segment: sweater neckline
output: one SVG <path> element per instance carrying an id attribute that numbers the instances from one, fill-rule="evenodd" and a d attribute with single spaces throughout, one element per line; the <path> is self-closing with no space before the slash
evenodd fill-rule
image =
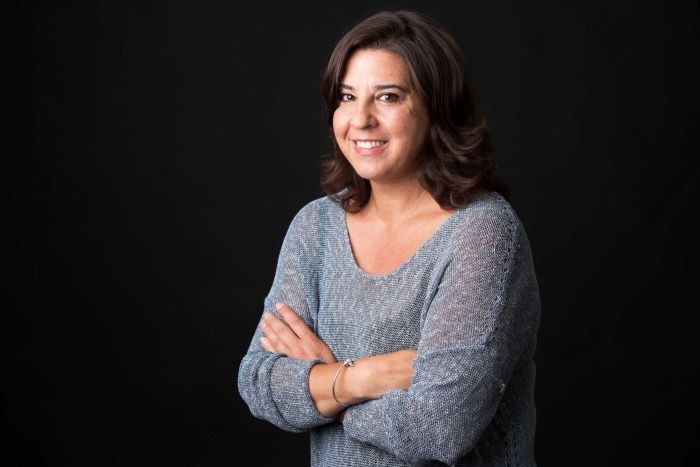
<path id="1" fill-rule="evenodd" d="M 353 270 L 357 273 L 366 278 L 376 280 L 380 280 L 389 278 L 399 274 L 425 252 L 429 249 L 432 244 L 436 242 L 463 211 L 470 206 L 491 196 L 493 192 L 489 192 L 476 198 L 463 207 L 454 211 L 449 217 L 445 219 L 435 232 L 405 261 L 395 269 L 385 274 L 373 274 L 369 273 L 360 267 L 352 250 L 347 222 L 347 212 L 338 205 L 338 209 L 341 220 L 344 254 L 346 260 L 350 263 Z"/>
<path id="2" fill-rule="evenodd" d="M 347 213 L 344 209 L 338 206 L 338 210 L 341 218 L 342 231 L 344 255 L 354 271 L 364 277 L 376 280 L 386 279 L 399 274 L 405 269 L 427 250 L 442 234 L 449 226 L 464 208 L 455 210 L 448 218 L 444 220 L 431 236 L 405 261 L 393 270 L 385 274 L 371 274 L 360 267 L 352 250 L 352 245 L 350 242 L 350 232 L 348 228 Z"/>

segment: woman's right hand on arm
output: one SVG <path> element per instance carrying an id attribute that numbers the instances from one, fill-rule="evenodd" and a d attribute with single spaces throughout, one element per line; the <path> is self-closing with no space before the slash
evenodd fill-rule
<path id="1" fill-rule="evenodd" d="M 284 353 L 287 357 L 299 360 L 321 360 L 325 363 L 332 363 L 336 360 L 331 350 L 306 324 L 288 305 L 279 303 L 275 306 L 282 319 L 276 317 L 270 313 L 265 313 L 260 327 L 263 333 L 261 344 L 266 351 L 276 353 Z"/>

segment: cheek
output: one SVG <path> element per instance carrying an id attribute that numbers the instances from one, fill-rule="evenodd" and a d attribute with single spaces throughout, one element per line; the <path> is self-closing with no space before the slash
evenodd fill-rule
<path id="1" fill-rule="evenodd" d="M 342 111 L 339 108 L 334 111 L 332 125 L 333 123 L 333 130 L 335 135 L 337 139 L 341 139 L 344 134 L 344 127 L 345 127 L 344 123 L 345 119 L 344 120 Z"/>
<path id="2" fill-rule="evenodd" d="M 386 116 L 385 122 L 385 126 L 389 128 L 396 133 L 407 134 L 412 135 L 417 129 L 417 124 L 416 116 L 408 109 L 401 109 L 401 110 Z"/>
<path id="3" fill-rule="evenodd" d="M 427 134 L 428 124 L 426 116 L 422 113 L 418 112 L 409 112 L 404 118 L 402 122 L 403 131 L 413 139 L 424 140 Z"/>

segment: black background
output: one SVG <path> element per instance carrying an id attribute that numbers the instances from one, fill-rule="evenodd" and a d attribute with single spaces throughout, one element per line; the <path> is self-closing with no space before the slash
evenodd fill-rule
<path id="1" fill-rule="evenodd" d="M 700 95 L 700 15 L 696 1 L 531 1 L 501 0 L 465 2 L 151 2 L 28 2 L 3 6 L 2 156 L 3 224 L 2 339 L 3 459 L 17 459 L 12 465 L 237 465 L 244 456 L 253 456 L 255 465 L 308 465 L 308 435 L 285 433 L 251 416 L 236 390 L 236 369 L 256 325 L 287 224 L 302 205 L 319 195 L 319 159 L 328 146 L 318 79 L 334 44 L 349 25 L 383 7 L 420 9 L 438 18 L 463 46 L 483 108 L 500 147 L 499 158 L 513 193 L 511 201 L 526 226 L 534 252 L 543 305 L 538 354 L 536 455 L 541 466 L 646 464 L 683 465 L 700 460 L 698 425 L 697 301 Z"/>

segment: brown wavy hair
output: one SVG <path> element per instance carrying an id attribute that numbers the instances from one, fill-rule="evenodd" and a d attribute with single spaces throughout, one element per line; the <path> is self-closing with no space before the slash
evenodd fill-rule
<path id="1" fill-rule="evenodd" d="M 345 73 L 348 61 L 355 51 L 365 49 L 390 51 L 402 57 L 407 67 L 411 84 L 423 98 L 429 113 L 430 125 L 428 140 L 419 158 L 418 181 L 432 196 L 443 209 L 457 209 L 469 202 L 475 190 L 480 188 L 496 191 L 508 198 L 509 191 L 499 176 L 491 137 L 484 118 L 477 115 L 477 110 L 461 49 L 448 32 L 433 18 L 415 11 L 380 11 L 363 20 L 348 30 L 335 46 L 321 79 L 321 92 L 326 104 L 332 149 L 323 160 L 321 189 L 348 212 L 360 211 L 369 201 L 371 190 L 369 181 L 360 177 L 351 166 L 341 151 L 333 134 L 333 114 L 340 101 L 340 81 Z"/>

